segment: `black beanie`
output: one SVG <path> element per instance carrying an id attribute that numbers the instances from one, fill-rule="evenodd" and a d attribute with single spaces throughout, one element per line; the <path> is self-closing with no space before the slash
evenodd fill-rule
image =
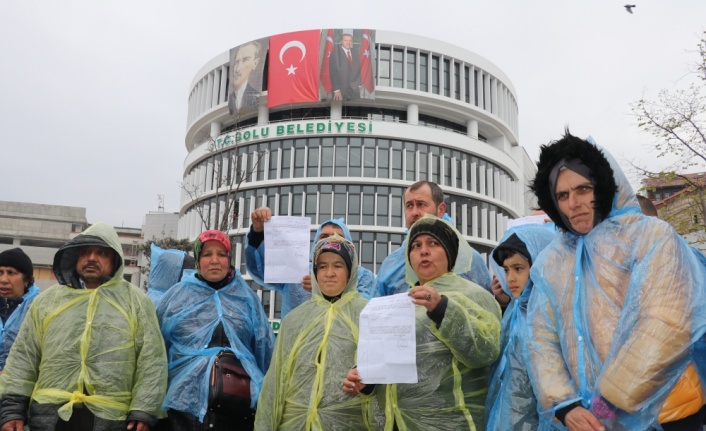
<path id="1" fill-rule="evenodd" d="M 458 254 L 459 244 L 459 240 L 453 229 L 444 221 L 437 219 L 430 223 L 427 219 L 423 218 L 416 222 L 410 229 L 408 236 L 408 256 L 411 249 L 411 245 L 418 235 L 430 235 L 440 242 L 445 251 L 448 262 L 448 270 L 450 272 L 455 265 Z"/>
<path id="2" fill-rule="evenodd" d="M 31 259 L 19 248 L 12 248 L 4 251 L 0 253 L 0 266 L 13 267 L 30 279 L 33 277 L 33 265 Z"/>
<path id="3" fill-rule="evenodd" d="M 512 252 L 511 254 L 518 253 L 528 261 L 531 266 L 532 262 L 532 258 L 524 242 L 514 233 L 492 251 L 492 257 L 499 266 L 502 267 L 504 263 L 501 254 L 505 250 Z"/>

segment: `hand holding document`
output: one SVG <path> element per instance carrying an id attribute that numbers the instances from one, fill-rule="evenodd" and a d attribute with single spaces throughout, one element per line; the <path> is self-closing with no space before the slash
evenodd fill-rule
<path id="1" fill-rule="evenodd" d="M 360 314 L 359 327 L 358 359 L 357 368 L 364 384 L 417 383 L 415 315 L 415 307 L 410 296 L 406 292 L 394 295 L 371 299 Z"/>
<path id="2" fill-rule="evenodd" d="M 307 217 L 274 216 L 264 224 L 265 265 L 264 282 L 269 283 L 301 283 L 303 277 L 309 273 L 310 229 L 311 219 Z"/>

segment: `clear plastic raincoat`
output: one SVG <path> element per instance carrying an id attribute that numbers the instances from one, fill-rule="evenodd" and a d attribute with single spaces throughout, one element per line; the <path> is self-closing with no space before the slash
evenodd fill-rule
<path id="1" fill-rule="evenodd" d="M 185 259 L 188 255 L 185 251 L 172 249 L 164 249 L 153 243 L 151 245 L 150 262 L 149 285 L 147 292 L 148 297 L 152 300 L 153 304 L 157 307 L 161 298 L 169 288 L 178 283 L 184 271 L 193 271 L 189 269 L 185 269 Z"/>
<path id="2" fill-rule="evenodd" d="M 74 403 L 82 403 L 104 424 L 96 429 L 114 429 L 105 427 L 105 421 L 116 421 L 115 429 L 124 429 L 126 417 L 136 411 L 157 418 L 167 383 L 166 357 L 163 343 L 152 303 L 143 292 L 123 279 L 123 253 L 115 229 L 104 223 L 96 223 L 60 248 L 54 260 L 54 273 L 61 284 L 53 286 L 36 298 L 29 309 L 2 374 L 4 404 L 6 397 L 31 397 L 33 404 L 47 405 L 54 404 L 60 419 L 69 420 Z M 111 279 L 95 289 L 82 289 L 75 272 L 78 250 L 82 245 L 99 245 L 111 247 L 116 253 L 116 270 Z M 42 415 L 30 414 L 30 427 L 34 430 L 54 429 L 52 423 L 56 422 L 56 411 L 47 415 L 45 407 Z M 2 416 L 4 421 L 8 412 L 3 408 Z"/>
<path id="3" fill-rule="evenodd" d="M 340 299 L 331 303 L 321 294 L 316 278 L 312 273 L 312 298 L 295 309 L 284 319 L 278 336 L 273 363 L 265 378 L 255 423 L 255 430 L 261 431 L 268 430 L 294 431 L 307 430 L 349 430 L 354 431 L 371 429 L 369 412 L 370 396 L 363 395 L 352 397 L 342 391 L 341 385 L 349 370 L 355 365 L 358 336 L 358 323 L 359 315 L 367 301 L 361 297 L 356 288 L 358 261 L 356 253 L 346 287 Z M 335 236 L 319 241 L 340 241 L 341 237 Z"/>
<path id="4" fill-rule="evenodd" d="M 195 272 L 185 276 L 182 281 L 169 289 L 162 297 L 157 308 L 157 314 L 168 353 L 169 365 L 169 387 L 163 405 L 164 410 L 172 409 L 196 416 L 202 423 L 208 407 L 209 376 L 216 355 L 223 350 L 231 350 L 241 362 L 251 379 L 251 408 L 256 407 L 264 375 L 269 366 L 274 342 L 274 336 L 259 299 L 236 269 L 236 274 L 231 282 L 217 290 L 198 278 Z M 220 322 L 221 322 L 231 347 L 207 347 Z"/>
<path id="5" fill-rule="evenodd" d="M 374 393 L 385 417 L 384 431 L 392 431 L 395 422 L 400 431 L 455 430 L 485 430 L 484 414 L 489 368 L 499 355 L 501 310 L 493 296 L 481 287 L 455 274 L 467 272 L 471 265 L 472 249 L 459 232 L 453 229 L 459 239 L 459 252 L 452 271 L 426 283 L 448 298 L 448 303 L 444 317 L 439 327 L 427 316 L 425 307 L 415 306 L 418 384 L 394 384 L 377 386 Z M 407 258 L 406 279 L 409 285 L 414 286 L 418 280 Z M 426 216 L 415 223 L 428 223 L 439 219 L 432 216 Z"/>
<path id="6" fill-rule="evenodd" d="M 11 348 L 16 338 L 22 322 L 30 306 L 34 299 L 40 292 L 39 288 L 36 285 L 32 284 L 23 296 L 23 301 L 17 307 L 4 324 L 0 320 L 0 372 L 4 367 Z"/>
<path id="7" fill-rule="evenodd" d="M 284 318 L 290 311 L 311 298 L 312 294 L 303 289 L 301 283 L 264 283 L 264 276 L 265 248 L 264 241 L 256 248 L 247 244 L 245 250 L 247 272 L 253 279 L 257 283 L 267 289 L 277 291 L 283 296 L 281 312 L 281 317 Z M 363 267 L 359 267 L 357 289 L 363 298 L 369 299 L 375 296 L 375 276 L 371 271 Z M 321 233 L 322 227 L 327 224 L 334 224 L 338 226 L 342 229 L 345 239 L 352 241 L 350 231 L 342 218 L 328 220 L 320 225 L 315 234 L 314 238 L 317 239 Z M 311 245 L 310 258 L 312 257 L 316 241 Z"/>
<path id="8" fill-rule="evenodd" d="M 501 324 L 501 355 L 492 367 L 486 406 L 486 422 L 488 431 L 537 431 L 539 422 L 537 401 L 532 388 L 527 369 L 529 357 L 526 345 L 529 341 L 529 332 L 527 318 L 527 306 L 533 286 L 531 278 L 519 297 L 514 299 L 508 287 L 504 269 L 491 259 L 492 267 L 504 291 L 511 299 L 505 311 Z M 543 225 L 522 225 L 508 230 L 500 241 L 500 245 L 514 234 L 524 243 L 534 263 L 540 253 L 556 236 L 555 231 Z"/>
<path id="9" fill-rule="evenodd" d="M 604 157 L 610 165 L 617 188 L 609 214 L 587 234 L 579 235 L 563 230 L 540 256 L 531 269 L 534 291 L 529 301 L 528 312 L 532 341 L 529 345 L 531 358 L 531 377 L 541 404 L 541 424 L 563 428 L 554 418 L 556 410 L 579 401 L 584 407 L 594 411 L 594 400 L 603 399 L 613 408 L 618 418 L 602 420 L 609 430 L 645 430 L 676 418 L 658 417 L 668 395 L 685 373 L 688 364 L 695 364 L 703 381 L 706 358 L 697 356 L 698 346 L 706 328 L 706 277 L 693 252 L 668 224 L 655 218 L 642 215 L 635 195 L 627 179 L 614 159 L 603 150 L 602 155 L 596 156 L 589 147 L 568 156 L 580 159 L 595 172 L 596 158 Z M 701 403 L 697 401 L 694 407 L 698 412 Z"/>
<path id="10" fill-rule="evenodd" d="M 394 251 L 384 259 L 377 274 L 376 281 L 377 296 L 386 296 L 404 292 L 410 288 L 405 279 L 405 269 L 407 241 L 405 239 L 399 248 Z M 457 275 L 480 286 L 490 292 L 491 276 L 483 258 L 476 250 L 471 248 L 472 252 L 472 261 L 470 270 Z M 443 219 L 454 225 L 454 221 L 445 213 Z"/>

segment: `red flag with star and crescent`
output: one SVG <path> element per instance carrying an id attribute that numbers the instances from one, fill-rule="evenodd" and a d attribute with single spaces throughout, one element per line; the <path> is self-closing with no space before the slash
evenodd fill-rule
<path id="1" fill-rule="evenodd" d="M 309 30 L 270 36 L 268 67 L 268 89 L 267 104 L 268 108 L 279 106 L 285 104 L 315 102 L 319 100 L 319 58 L 320 30 Z"/>
<path id="2" fill-rule="evenodd" d="M 326 92 L 327 94 L 332 92 L 332 86 L 330 72 L 330 58 L 331 54 L 335 48 L 334 41 L 334 33 L 333 29 L 329 29 L 327 33 L 326 42 L 324 49 L 324 53 L 321 66 L 320 77 L 321 84 Z"/>
<path id="3" fill-rule="evenodd" d="M 360 49 L 360 73 L 361 85 L 365 87 L 370 94 L 374 91 L 374 84 L 372 68 L 370 45 L 370 39 L 369 30 L 365 29 L 364 31 Z"/>

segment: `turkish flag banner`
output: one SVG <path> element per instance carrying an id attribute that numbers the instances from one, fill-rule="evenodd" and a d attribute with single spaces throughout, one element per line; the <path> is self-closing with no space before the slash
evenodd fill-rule
<path id="1" fill-rule="evenodd" d="M 271 108 L 285 104 L 315 102 L 319 100 L 319 62 L 320 30 L 309 30 L 270 36 L 268 67 L 268 86 L 267 107 Z"/>
<path id="2" fill-rule="evenodd" d="M 334 33 L 333 29 L 329 29 L 327 33 L 326 41 L 324 49 L 324 52 L 320 74 L 320 78 L 321 84 L 327 94 L 332 92 L 332 86 L 330 72 L 330 56 L 334 49 Z"/>
<path id="3" fill-rule="evenodd" d="M 360 51 L 360 69 L 361 85 L 366 88 L 369 93 L 374 92 L 374 83 L 372 67 L 370 45 L 371 45 L 370 38 L 370 32 L 366 28 L 363 33 Z"/>

